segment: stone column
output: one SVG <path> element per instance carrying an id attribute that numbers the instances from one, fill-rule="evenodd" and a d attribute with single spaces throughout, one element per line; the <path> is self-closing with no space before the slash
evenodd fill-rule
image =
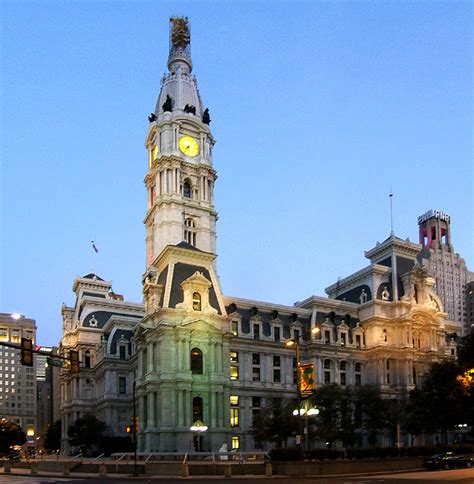
<path id="1" fill-rule="evenodd" d="M 209 396 L 210 400 L 210 407 L 209 405 L 210 411 L 210 417 L 209 426 L 212 428 L 216 428 L 216 402 L 217 392 L 210 392 Z"/>

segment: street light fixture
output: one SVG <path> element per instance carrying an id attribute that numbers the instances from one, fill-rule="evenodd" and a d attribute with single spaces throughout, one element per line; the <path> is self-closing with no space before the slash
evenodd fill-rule
<path id="1" fill-rule="evenodd" d="M 201 448 L 201 435 L 208 430 L 208 426 L 203 423 L 202 421 L 198 420 L 196 420 L 190 428 L 190 430 L 194 433 L 197 438 L 197 452 L 200 452 Z"/>

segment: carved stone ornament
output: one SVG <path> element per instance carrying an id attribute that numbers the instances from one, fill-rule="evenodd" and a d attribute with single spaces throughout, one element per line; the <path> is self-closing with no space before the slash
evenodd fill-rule
<path id="1" fill-rule="evenodd" d="M 153 312 L 160 308 L 160 304 L 161 296 L 164 288 L 162 284 L 158 284 L 145 281 L 143 288 L 145 311 L 148 314 Z"/>
<path id="2" fill-rule="evenodd" d="M 172 25 L 172 43 L 174 47 L 185 48 L 189 45 L 190 41 L 190 36 L 187 18 L 178 18 L 176 17 L 171 19 Z"/>
<path id="3" fill-rule="evenodd" d="M 200 272 L 196 271 L 193 275 L 181 283 L 181 287 L 183 291 L 183 302 L 177 304 L 176 309 L 182 309 L 210 314 L 217 314 L 218 311 L 210 305 L 209 298 L 209 291 L 213 284 Z M 196 301 L 196 295 L 200 299 Z"/>

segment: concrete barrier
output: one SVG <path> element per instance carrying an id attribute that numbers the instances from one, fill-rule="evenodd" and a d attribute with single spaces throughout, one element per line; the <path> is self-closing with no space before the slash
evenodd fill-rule
<path id="1" fill-rule="evenodd" d="M 31 465 L 30 470 L 31 468 L 31 475 L 37 475 L 38 473 L 38 466 L 36 462 L 32 462 Z"/>
<path id="2" fill-rule="evenodd" d="M 271 463 L 267 463 L 265 466 L 265 476 L 267 477 L 271 477 L 273 476 L 273 472 L 272 465 Z"/>
<path id="3" fill-rule="evenodd" d="M 107 469 L 106 465 L 100 465 L 99 468 L 99 476 L 102 477 L 106 477 L 107 475 Z"/>
<path id="4" fill-rule="evenodd" d="M 10 474 L 11 472 L 11 463 L 8 461 L 4 461 L 4 465 L 3 463 L 4 469 L 4 474 Z"/>
<path id="5" fill-rule="evenodd" d="M 232 478 L 232 466 L 230 465 L 225 465 L 225 478 L 230 479 Z"/>
<path id="6" fill-rule="evenodd" d="M 189 465 L 186 463 L 183 464 L 183 469 L 182 476 L 186 478 L 187 477 L 189 477 Z"/>

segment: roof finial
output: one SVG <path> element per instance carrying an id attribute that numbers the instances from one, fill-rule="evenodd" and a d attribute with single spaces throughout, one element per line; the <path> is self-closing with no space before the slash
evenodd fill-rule
<path id="1" fill-rule="evenodd" d="M 187 17 L 170 17 L 170 47 L 168 63 L 168 67 L 170 68 L 172 63 L 177 60 L 184 61 L 188 64 L 190 72 L 192 68 L 190 44 L 190 38 L 191 40 L 189 22 Z"/>

